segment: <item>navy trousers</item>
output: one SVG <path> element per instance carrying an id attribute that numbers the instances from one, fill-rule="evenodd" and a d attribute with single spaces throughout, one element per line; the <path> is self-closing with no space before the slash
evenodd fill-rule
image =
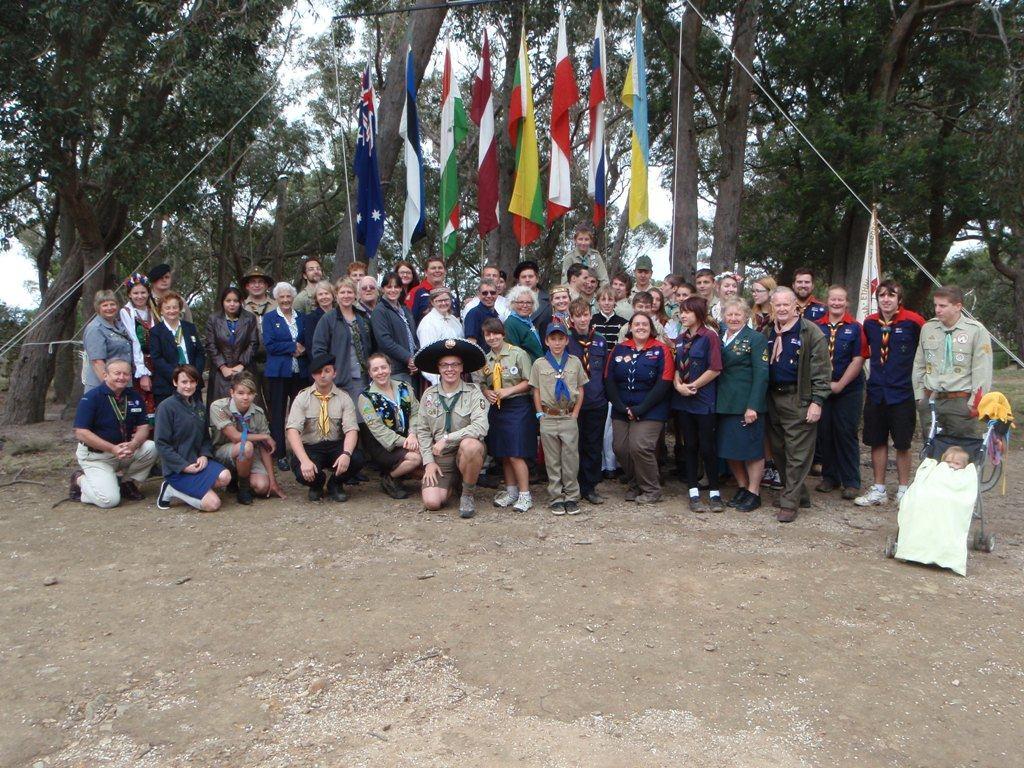
<path id="1" fill-rule="evenodd" d="M 581 494 L 585 495 L 594 491 L 602 478 L 602 459 L 604 432 L 607 413 L 607 406 L 603 404 L 595 408 L 582 407 L 578 420 L 579 442 L 579 467 L 578 478 Z"/>
<path id="2" fill-rule="evenodd" d="M 817 446 L 821 454 L 822 476 L 834 484 L 849 488 L 859 488 L 861 484 L 858 435 L 858 430 L 863 404 L 863 386 L 852 389 L 848 388 L 838 395 L 833 394 L 824 403 L 818 429 Z"/>

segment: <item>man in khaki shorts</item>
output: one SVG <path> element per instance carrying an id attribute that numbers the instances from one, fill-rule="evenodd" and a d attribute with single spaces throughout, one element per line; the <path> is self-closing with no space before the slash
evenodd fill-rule
<path id="1" fill-rule="evenodd" d="M 421 399 L 416 431 L 424 470 L 422 497 L 424 505 L 428 510 L 440 510 L 461 483 L 462 488 L 459 510 L 461 518 L 472 518 L 475 513 L 475 488 L 486 454 L 484 439 L 487 434 L 489 405 L 478 386 L 462 381 L 462 373 L 474 373 L 484 366 L 485 358 L 479 347 L 461 339 L 444 339 L 431 344 L 418 352 L 413 363 L 421 371 L 440 375 L 439 383 L 427 389 Z"/>
<path id="2" fill-rule="evenodd" d="M 236 498 L 241 505 L 253 504 L 253 494 L 286 498 L 275 478 L 273 455 L 275 446 L 269 431 L 269 424 L 263 411 L 254 401 L 258 392 L 258 386 L 254 376 L 245 370 L 232 376 L 230 396 L 214 401 L 210 408 L 210 421 L 215 458 L 226 467 L 235 471 L 237 486 Z"/>
<path id="3" fill-rule="evenodd" d="M 985 429 L 973 409 L 974 397 L 992 390 L 992 351 L 990 335 L 980 323 L 962 315 L 963 292 L 953 285 L 939 288 L 933 294 L 935 316 L 924 324 L 921 330 L 919 344 L 915 357 L 912 378 L 914 391 L 918 404 L 922 434 L 927 437 L 931 422 L 929 402 L 934 397 L 938 427 L 947 435 L 970 438 L 981 438 Z"/>

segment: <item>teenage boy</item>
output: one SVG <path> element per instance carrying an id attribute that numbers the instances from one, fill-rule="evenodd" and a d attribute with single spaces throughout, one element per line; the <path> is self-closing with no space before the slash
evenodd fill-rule
<path id="1" fill-rule="evenodd" d="M 591 323 L 592 317 L 588 303 L 582 298 L 571 302 L 569 309 L 571 324 L 568 352 L 580 359 L 583 369 L 589 380 L 583 389 L 583 405 L 579 413 L 578 429 L 579 433 L 579 471 L 578 476 L 581 497 L 593 504 L 603 504 L 604 498 L 596 489 L 602 478 L 602 459 L 605 425 L 608 414 L 608 401 L 605 393 L 603 374 L 608 351 L 607 341 Z"/>
<path id="2" fill-rule="evenodd" d="M 589 273 L 587 267 L 581 263 L 575 263 L 568 268 L 567 273 L 567 281 L 565 284 L 569 285 L 571 299 L 574 300 L 583 295 L 583 291 L 586 290 L 586 285 L 589 281 Z"/>
<path id="3" fill-rule="evenodd" d="M 245 506 L 253 503 L 253 494 L 286 498 L 275 478 L 273 454 L 275 445 L 269 431 L 269 423 L 263 410 L 254 402 L 258 391 L 255 379 L 249 372 L 243 371 L 232 377 L 229 397 L 216 400 L 210 405 L 210 423 L 213 436 L 212 442 L 216 459 L 227 468 L 234 470 L 237 482 L 236 500 Z"/>
<path id="4" fill-rule="evenodd" d="M 695 274 L 694 286 L 697 294 L 707 302 L 709 307 L 713 304 L 715 297 L 715 275 L 714 271 L 708 268 L 700 268 Z"/>
<path id="5" fill-rule="evenodd" d="M 546 328 L 545 337 L 547 348 L 545 355 L 534 362 L 530 376 L 536 416 L 540 421 L 540 437 L 549 481 L 548 488 L 552 513 L 558 515 L 579 513 L 580 486 L 577 478 L 579 470 L 579 433 L 577 421 L 584 400 L 583 387 L 589 380 L 580 360 L 566 351 L 568 339 L 564 325 L 551 322 Z"/>
<path id="6" fill-rule="evenodd" d="M 870 361 L 863 415 L 863 443 L 870 447 L 874 485 L 853 501 L 858 506 L 882 505 L 888 501 L 885 482 L 890 438 L 895 449 L 898 484 L 896 499 L 901 500 L 910 484 L 911 460 L 911 444 L 916 423 L 916 411 L 912 379 L 914 359 L 924 320 L 920 315 L 902 307 L 903 287 L 893 279 L 879 283 L 876 293 L 879 311 L 867 317 L 863 323 L 864 333 L 870 352 Z"/>
<path id="7" fill-rule="evenodd" d="M 157 320 L 161 319 L 160 303 L 164 295 L 174 290 L 174 276 L 171 266 L 164 262 L 155 266 L 148 272 L 147 276 L 150 282 L 151 295 L 150 300 L 150 309 Z M 185 304 L 183 298 L 181 318 L 189 322 L 194 322 L 190 308 Z"/>
<path id="8" fill-rule="evenodd" d="M 654 286 L 652 282 L 653 270 L 653 263 L 649 256 L 643 255 L 637 259 L 634 270 L 635 282 L 632 290 L 631 297 L 640 292 L 645 292 L 649 293 Z"/>
<path id="9" fill-rule="evenodd" d="M 624 273 L 619 273 L 611 280 L 611 287 L 614 293 L 615 303 L 614 312 L 628 321 L 632 317 L 633 309 L 632 303 L 630 299 L 632 282 L 631 278 Z"/>
<path id="10" fill-rule="evenodd" d="M 795 270 L 792 289 L 797 298 L 797 310 L 799 315 L 815 323 L 827 314 L 828 310 L 825 304 L 813 296 L 814 280 L 814 273 L 809 267 L 800 267 Z"/>
<path id="11" fill-rule="evenodd" d="M 594 231 L 590 224 L 584 222 L 576 225 L 573 236 L 574 248 L 563 256 L 561 272 L 561 282 L 566 283 L 568 279 L 568 270 L 573 264 L 580 263 L 597 277 L 600 286 L 609 285 L 609 276 L 607 267 L 600 253 L 593 248 L 594 240 Z"/>
<path id="12" fill-rule="evenodd" d="M 512 275 L 517 285 L 527 286 L 536 296 L 535 309 L 531 319 L 535 321 L 546 311 L 550 310 L 550 298 L 547 291 L 539 286 L 539 265 L 534 261 L 529 260 L 518 263 Z"/>
<path id="13" fill-rule="evenodd" d="M 319 258 L 315 256 L 307 256 L 302 263 L 302 277 L 305 282 L 304 286 L 295 297 L 293 304 L 293 310 L 307 315 L 316 306 L 315 295 L 317 283 L 323 279 L 323 269 Z"/>
<path id="14" fill-rule="evenodd" d="M 501 319 L 495 306 L 498 295 L 497 287 L 493 280 L 488 278 L 482 278 L 478 289 L 477 304 L 467 311 L 463 325 L 463 332 L 466 340 L 480 347 L 483 352 L 487 349 L 483 335 L 482 327 L 485 320 L 490 318 Z"/>

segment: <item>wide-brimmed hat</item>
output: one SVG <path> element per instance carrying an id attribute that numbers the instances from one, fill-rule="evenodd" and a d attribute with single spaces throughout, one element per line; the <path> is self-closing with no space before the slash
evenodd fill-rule
<path id="1" fill-rule="evenodd" d="M 170 265 L 165 263 L 155 265 L 152 269 L 150 269 L 147 276 L 150 282 L 154 283 L 161 279 L 173 270 Z"/>
<path id="2" fill-rule="evenodd" d="M 526 269 L 532 269 L 539 277 L 540 269 L 536 261 L 530 260 L 524 260 L 526 261 L 519 262 L 515 268 L 513 274 L 513 279 L 518 282 L 521 272 Z"/>
<path id="3" fill-rule="evenodd" d="M 483 367 L 486 361 L 483 353 L 479 347 L 467 341 L 460 339 L 445 339 L 433 343 L 420 350 L 414 358 L 414 364 L 419 370 L 429 373 L 436 374 L 440 373 L 438 366 L 440 359 L 447 356 L 457 356 L 462 360 L 465 373 L 472 373 Z"/>
<path id="4" fill-rule="evenodd" d="M 637 260 L 634 269 L 639 270 L 653 271 L 653 264 L 651 258 L 646 255 L 642 255 Z"/>
<path id="5" fill-rule="evenodd" d="M 322 353 L 315 356 L 310 360 L 309 370 L 311 374 L 318 374 L 325 366 L 335 366 L 335 356 L 326 353 Z"/>
<path id="6" fill-rule="evenodd" d="M 269 285 L 273 285 L 273 277 L 259 266 L 253 266 L 241 277 L 241 285 L 244 286 L 251 278 L 261 278 Z"/>

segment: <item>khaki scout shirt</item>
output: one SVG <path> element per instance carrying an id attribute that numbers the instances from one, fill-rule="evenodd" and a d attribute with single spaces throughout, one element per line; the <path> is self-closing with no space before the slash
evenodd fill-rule
<path id="1" fill-rule="evenodd" d="M 975 392 L 980 388 L 984 393 L 990 391 L 992 384 L 992 349 L 989 332 L 979 323 L 962 315 L 953 328 L 948 328 L 936 318 L 927 321 L 921 330 L 919 344 L 915 355 L 912 378 L 915 396 L 919 400 L 923 400 L 925 389 L 934 392 Z M 951 332 L 953 357 L 951 367 L 945 359 L 945 341 L 947 331 Z"/>
<path id="2" fill-rule="evenodd" d="M 266 294 L 261 302 L 249 297 L 246 298 L 243 303 L 243 307 L 257 316 L 260 320 L 259 327 L 262 328 L 262 317 L 268 312 L 277 308 L 277 302 Z"/>
<path id="3" fill-rule="evenodd" d="M 485 390 L 492 390 L 494 364 L 501 364 L 501 387 L 512 387 L 529 380 L 531 371 L 533 365 L 527 352 L 518 346 L 505 343 L 497 353 L 490 351 L 485 355 L 486 363 L 482 371 L 482 385 Z M 516 395 L 509 396 L 507 399 L 529 395 L 529 391 Z"/>
<path id="4" fill-rule="evenodd" d="M 578 357 L 569 354 L 562 372 L 562 376 L 572 396 L 571 401 L 557 400 L 555 394 L 556 381 L 559 377 L 554 368 L 545 356 L 540 358 L 534 363 L 530 379 L 531 386 L 539 389 L 542 407 L 570 411 L 575 405 L 582 391 L 583 386 L 587 384 L 589 379 Z"/>
<path id="5" fill-rule="evenodd" d="M 240 414 L 231 396 L 214 401 L 211 406 L 209 418 L 212 436 L 212 444 L 215 449 L 232 442 L 224 433 L 224 429 L 228 426 L 233 426 L 241 430 L 238 418 Z M 262 409 L 252 402 L 246 415 L 249 420 L 248 432 L 252 434 L 268 434 L 270 430 L 268 421 Z"/>
<path id="6" fill-rule="evenodd" d="M 371 401 L 364 392 L 358 396 L 358 409 L 363 421 L 373 437 L 385 450 L 392 450 L 404 443 L 405 438 L 393 428 L 385 424 L 380 414 L 375 410 Z M 410 400 L 410 416 L 406 431 L 408 435 L 415 435 L 418 420 L 419 404 L 411 385 L 405 384 Z M 393 393 L 393 397 L 386 395 L 374 381 L 369 384 L 368 391 L 382 395 L 395 403 L 398 396 L 400 383 L 392 378 L 390 382 Z"/>
<path id="7" fill-rule="evenodd" d="M 316 305 L 315 300 L 315 284 L 312 286 L 308 285 L 299 292 L 296 296 L 293 303 L 293 307 L 295 311 L 305 314 L 309 313 Z"/>
<path id="8" fill-rule="evenodd" d="M 358 430 L 355 405 L 349 395 L 333 385 L 328 403 L 328 414 L 331 424 L 327 435 L 322 435 L 318 425 L 320 410 L 320 400 L 313 394 L 316 390 L 315 385 L 302 390 L 294 399 L 286 423 L 286 428 L 298 431 L 304 444 L 313 444 L 323 441 L 334 441 L 341 440 L 345 434 Z"/>
<path id="9" fill-rule="evenodd" d="M 444 454 L 455 453 L 461 438 L 471 437 L 483 440 L 487 435 L 489 405 L 478 386 L 461 381 L 458 391 L 462 393 L 451 414 L 451 429 L 448 433 Z M 445 413 L 440 401 L 442 384 L 438 384 L 427 389 L 421 399 L 416 432 L 420 447 L 421 457 L 424 465 L 434 462 L 433 443 L 446 432 Z M 456 392 L 444 396 L 449 400 Z"/>

